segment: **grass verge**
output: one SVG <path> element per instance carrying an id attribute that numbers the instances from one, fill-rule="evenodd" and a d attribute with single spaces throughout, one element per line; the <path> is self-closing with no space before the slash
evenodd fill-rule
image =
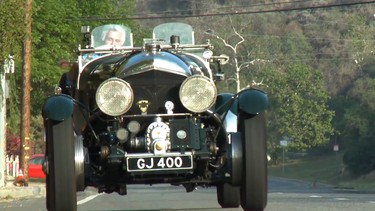
<path id="1" fill-rule="evenodd" d="M 332 153 L 332 154 L 317 156 L 307 156 L 297 159 L 288 159 L 283 163 L 276 165 L 269 166 L 268 170 L 268 174 L 271 176 L 294 179 L 302 180 L 310 182 L 317 182 L 329 184 L 334 185 L 338 187 L 353 188 L 358 189 L 375 189 L 375 171 L 367 175 L 355 178 L 350 175 L 345 169 L 342 159 L 343 153 Z"/>

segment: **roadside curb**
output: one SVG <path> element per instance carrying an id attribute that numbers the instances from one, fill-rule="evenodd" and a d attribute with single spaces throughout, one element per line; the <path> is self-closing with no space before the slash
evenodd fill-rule
<path id="1" fill-rule="evenodd" d="M 319 181 L 314 182 L 301 180 L 297 179 L 287 178 L 272 176 L 268 176 L 268 178 L 280 179 L 285 180 L 303 183 L 309 184 L 309 188 L 312 189 L 318 190 L 321 189 L 330 188 L 338 192 L 343 193 L 349 193 L 368 194 L 375 194 L 375 189 L 357 189 L 353 187 L 349 187 L 337 186 L 325 183 L 317 182 Z"/>
<path id="2" fill-rule="evenodd" d="M 45 183 L 41 182 L 29 182 L 29 186 L 22 186 L 20 187 L 14 186 L 12 181 L 7 181 L 7 183 L 5 187 L 0 187 L 0 200 L 27 198 L 30 197 L 44 197 L 46 196 L 46 192 Z"/>
<path id="3" fill-rule="evenodd" d="M 369 189 L 370 190 L 362 189 L 357 189 L 350 187 L 335 187 L 334 189 L 339 192 L 344 193 L 350 193 L 367 194 L 375 194 L 375 190 Z"/>
<path id="4" fill-rule="evenodd" d="M 308 185 L 308 188 L 313 189 L 330 188 L 336 188 L 335 186 L 330 184 L 324 183 L 317 181 L 314 182 L 308 181 L 297 179 L 288 178 L 273 176 L 268 176 L 269 179 L 280 179 L 290 181 L 301 183 Z"/>

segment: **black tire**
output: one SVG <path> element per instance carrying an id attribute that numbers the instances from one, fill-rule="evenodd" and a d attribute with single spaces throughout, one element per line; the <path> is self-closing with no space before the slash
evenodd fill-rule
<path id="1" fill-rule="evenodd" d="M 231 162 L 230 163 L 231 179 L 232 177 L 230 184 L 233 186 L 239 186 L 242 184 L 243 176 L 243 149 L 241 137 L 242 137 L 240 133 L 238 132 L 236 133 L 232 133 L 230 134 L 231 140 L 230 149 L 228 150 L 229 154 L 227 155 Z"/>
<path id="2" fill-rule="evenodd" d="M 243 163 L 243 182 L 240 188 L 241 207 L 246 211 L 262 211 L 266 207 L 267 201 L 267 169 L 266 146 L 266 132 L 265 117 L 263 113 L 256 116 L 239 112 L 239 129 L 242 134 L 243 150 L 243 154 L 244 158 Z"/>
<path id="3" fill-rule="evenodd" d="M 72 124 L 72 118 L 69 118 L 61 122 L 57 122 L 52 120 L 46 120 L 46 156 L 48 173 L 46 179 L 46 200 L 47 210 L 54 211 L 76 211 L 77 209 L 75 163 L 74 140 L 74 136 Z"/>
<path id="4" fill-rule="evenodd" d="M 232 186 L 231 184 L 227 183 L 221 183 L 217 185 L 217 198 L 219 205 L 223 208 L 235 208 L 239 207 L 240 203 L 240 188 L 238 187 Z"/>
<path id="5" fill-rule="evenodd" d="M 75 136 L 75 147 L 74 145 L 75 153 L 75 163 L 76 183 L 76 191 L 84 191 L 85 187 L 85 180 L 84 167 L 84 163 L 85 149 L 83 145 L 83 140 L 82 136 Z"/>

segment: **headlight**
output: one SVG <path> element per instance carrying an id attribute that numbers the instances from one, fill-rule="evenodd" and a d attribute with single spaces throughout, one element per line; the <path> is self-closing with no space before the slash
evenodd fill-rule
<path id="1" fill-rule="evenodd" d="M 204 76 L 199 75 L 195 75 L 188 78 L 183 82 L 181 86 L 179 91 L 180 99 L 184 107 L 193 112 L 198 113 L 203 112 L 212 107 L 216 100 L 217 92 L 216 87 L 212 80 Z"/>
<path id="2" fill-rule="evenodd" d="M 118 116 L 123 114 L 128 111 L 131 107 L 133 102 L 133 98 L 134 98 L 132 89 L 130 85 L 125 81 L 121 79 L 117 78 L 110 78 L 103 82 L 98 88 L 96 94 L 96 102 L 100 110 L 106 114 L 112 116 Z"/>

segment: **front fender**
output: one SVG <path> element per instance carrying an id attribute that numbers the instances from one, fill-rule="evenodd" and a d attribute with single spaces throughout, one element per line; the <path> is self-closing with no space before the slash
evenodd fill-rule
<path id="1" fill-rule="evenodd" d="M 268 108 L 269 104 L 269 102 L 267 94 L 263 91 L 258 89 L 252 88 L 248 88 L 244 90 L 243 90 L 239 93 L 238 94 L 238 109 L 248 114 L 256 115 L 263 112 Z"/>
<path id="2" fill-rule="evenodd" d="M 43 118 L 46 119 L 51 119 L 57 121 L 62 121 L 68 118 L 68 117 L 72 116 L 74 108 L 74 102 L 71 96 L 63 94 L 59 94 L 61 95 L 54 95 L 49 97 L 46 101 L 43 106 L 42 113 Z"/>
<path id="3" fill-rule="evenodd" d="M 237 106 L 236 108 L 237 99 L 235 99 L 235 95 L 231 93 L 220 93 L 217 97 L 215 107 L 216 112 L 220 114 L 221 115 L 228 111 L 230 109 L 232 113 L 237 114 Z"/>

